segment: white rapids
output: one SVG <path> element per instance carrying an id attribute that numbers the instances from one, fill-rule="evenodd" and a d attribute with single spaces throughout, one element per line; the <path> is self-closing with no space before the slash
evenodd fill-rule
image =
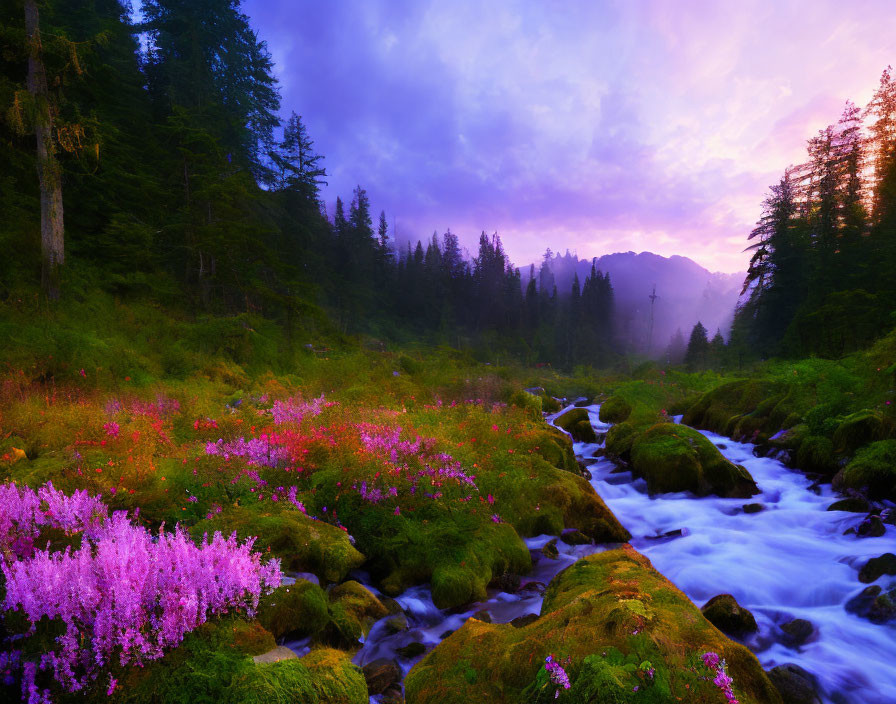
<path id="1" fill-rule="evenodd" d="M 833 704 L 895 704 L 896 695 L 896 623 L 878 625 L 845 610 L 844 604 L 868 586 L 858 581 L 858 570 L 869 558 L 896 551 L 892 526 L 881 538 L 860 538 L 843 532 L 859 523 L 864 515 L 826 510 L 838 497 L 827 484 L 810 490 L 811 480 L 774 459 L 754 457 L 753 445 L 736 442 L 711 432 L 701 431 L 730 461 L 747 467 L 762 492 L 750 499 L 699 498 L 685 492 L 648 497 L 644 480 L 632 480 L 631 473 L 612 473 L 616 466 L 606 458 L 589 465 L 592 484 L 619 520 L 632 534 L 632 545 L 649 557 L 654 566 L 699 606 L 717 594 L 728 593 L 755 615 L 760 632 L 746 641 L 765 668 L 793 662 L 813 674 L 819 681 L 824 701 Z M 796 618 L 807 619 L 817 630 L 805 645 L 794 648 L 783 645 L 780 625 Z M 589 463 L 600 445 L 575 443 L 576 455 Z M 599 434 L 611 427 L 598 420 L 598 406 L 590 406 L 590 420 Z M 743 513 L 742 505 L 754 502 L 764 504 L 765 510 L 752 514 Z M 655 539 L 661 535 L 682 529 L 682 537 Z M 886 588 L 893 578 L 884 576 L 875 583 Z"/>

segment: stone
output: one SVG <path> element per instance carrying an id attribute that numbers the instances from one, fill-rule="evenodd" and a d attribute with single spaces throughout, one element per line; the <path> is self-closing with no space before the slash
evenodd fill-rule
<path id="1" fill-rule="evenodd" d="M 592 540 L 577 529 L 568 529 L 563 531 L 560 537 L 561 541 L 569 545 L 582 545 L 591 544 Z"/>
<path id="2" fill-rule="evenodd" d="M 523 628 L 527 626 L 535 621 L 539 618 L 538 614 L 531 613 L 513 619 L 510 622 L 511 625 L 516 628 Z"/>
<path id="3" fill-rule="evenodd" d="M 744 504 L 742 508 L 745 514 L 753 514 L 758 513 L 762 511 L 766 508 L 764 504 L 760 503 L 751 503 L 747 504 Z"/>
<path id="4" fill-rule="evenodd" d="M 786 637 L 785 641 L 790 645 L 797 646 L 804 644 L 813 634 L 815 630 L 813 624 L 809 621 L 805 619 L 795 619 L 781 625 L 781 630 L 785 633 Z"/>
<path id="5" fill-rule="evenodd" d="M 550 559 L 558 559 L 559 553 L 557 546 L 557 540 L 558 539 L 554 538 L 543 546 L 541 550 L 542 554 L 546 557 Z"/>
<path id="6" fill-rule="evenodd" d="M 298 657 L 295 652 L 284 646 L 277 646 L 271 650 L 262 654 L 252 657 L 253 661 L 257 664 L 267 664 L 277 662 L 284 660 L 294 659 Z"/>
<path id="7" fill-rule="evenodd" d="M 394 684 L 400 683 L 402 678 L 402 671 L 399 665 L 396 661 L 385 658 L 378 658 L 363 666 L 362 670 L 368 689 L 369 694 L 374 695 L 381 694 L 389 687 Z"/>
<path id="8" fill-rule="evenodd" d="M 701 609 L 704 616 L 721 631 L 726 634 L 741 637 L 757 631 L 758 629 L 755 619 L 750 611 L 740 606 L 731 594 L 721 594 L 710 599 Z"/>
<path id="9" fill-rule="evenodd" d="M 482 609 L 482 610 L 477 611 L 470 617 L 486 623 L 492 623 L 492 617 L 490 613 L 486 610 Z"/>
<path id="10" fill-rule="evenodd" d="M 658 535 L 645 536 L 645 539 L 656 541 L 662 541 L 667 542 L 673 539 L 683 537 L 689 534 L 688 529 L 684 528 L 670 530 Z"/>
<path id="11" fill-rule="evenodd" d="M 848 612 L 853 613 L 877 623 L 884 623 L 896 617 L 896 588 L 887 593 L 878 585 L 872 585 L 865 588 L 862 592 L 845 603 L 845 608 Z"/>
<path id="12" fill-rule="evenodd" d="M 380 700 L 380 704 L 405 704 L 403 692 L 400 685 L 392 685 L 386 689 L 381 696 Z"/>
<path id="13" fill-rule="evenodd" d="M 860 537 L 880 537 L 884 535 L 886 531 L 886 529 L 880 517 L 876 515 L 870 515 L 857 527 L 857 535 Z"/>
<path id="14" fill-rule="evenodd" d="M 775 667 L 768 671 L 768 677 L 781 695 L 784 704 L 820 704 L 820 699 L 816 691 L 817 683 L 813 675 L 797 665 L 790 663 Z"/>
<path id="15" fill-rule="evenodd" d="M 859 572 L 859 581 L 867 584 L 875 581 L 880 577 L 884 575 L 896 575 L 896 556 L 892 553 L 886 553 L 878 557 L 869 559 L 862 567 Z"/>
<path id="16" fill-rule="evenodd" d="M 404 658 L 413 659 L 423 655 L 426 651 L 426 646 L 422 643 L 415 641 L 396 649 L 396 652 Z"/>
<path id="17" fill-rule="evenodd" d="M 862 498 L 856 497 L 851 497 L 839 500 L 828 506 L 827 511 L 841 511 L 857 513 L 866 513 L 870 510 L 870 505 L 868 501 Z"/>
<path id="18" fill-rule="evenodd" d="M 521 582 L 520 576 L 514 573 L 504 572 L 492 581 L 490 585 L 500 591 L 512 594 L 516 593 L 519 590 Z"/>
<path id="19" fill-rule="evenodd" d="M 388 632 L 392 634 L 404 631 L 408 629 L 408 622 L 406 616 L 403 614 L 397 614 L 387 619 L 385 623 L 385 627 Z"/>
<path id="20" fill-rule="evenodd" d="M 520 592 L 530 592 L 535 593 L 539 595 L 543 595 L 546 590 L 546 586 L 544 583 L 536 581 L 531 581 L 521 586 Z"/>

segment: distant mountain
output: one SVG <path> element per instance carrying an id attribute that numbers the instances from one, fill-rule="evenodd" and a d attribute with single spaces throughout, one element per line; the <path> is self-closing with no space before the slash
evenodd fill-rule
<path id="1" fill-rule="evenodd" d="M 702 322 L 712 337 L 719 328 L 726 339 L 745 274 L 712 273 L 687 257 L 678 256 L 666 257 L 648 252 L 630 252 L 610 254 L 591 259 L 581 259 L 567 251 L 565 255 L 553 255 L 549 266 L 560 296 L 566 296 L 570 293 L 574 273 L 578 273 L 580 282 L 584 282 L 593 262 L 598 270 L 609 274 L 616 298 L 617 310 L 617 334 L 621 343 L 630 351 L 647 353 L 650 315 L 650 296 L 655 285 L 657 298 L 654 304 L 654 321 L 650 351 L 653 356 L 661 356 L 676 330 L 680 328 L 686 340 L 696 321 Z M 522 270 L 523 285 L 528 283 L 531 266 Z M 533 265 L 537 278 L 541 263 Z"/>

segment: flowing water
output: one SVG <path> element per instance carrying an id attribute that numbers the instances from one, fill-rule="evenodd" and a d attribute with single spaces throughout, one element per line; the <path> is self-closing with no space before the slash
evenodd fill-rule
<path id="1" fill-rule="evenodd" d="M 882 538 L 860 538 L 842 533 L 862 521 L 859 514 L 825 511 L 836 498 L 829 485 L 814 487 L 809 479 L 774 459 L 754 457 L 752 445 L 739 443 L 709 432 L 703 432 L 729 460 L 747 467 L 762 492 L 748 501 L 765 505 L 760 513 L 744 513 L 744 499 L 698 498 L 685 493 L 648 496 L 645 482 L 617 469 L 612 461 L 598 457 L 600 444 L 574 443 L 575 455 L 589 466 L 592 485 L 632 536 L 632 545 L 651 559 L 653 565 L 699 606 L 716 594 L 729 593 L 754 614 L 760 631 L 745 641 L 766 668 L 794 662 L 817 677 L 825 704 L 896 704 L 896 622 L 881 626 L 846 611 L 845 603 L 867 586 L 858 581 L 858 569 L 871 557 L 896 550 L 892 526 Z M 605 548 L 598 546 L 568 546 L 558 541 L 559 560 L 546 559 L 539 550 L 554 536 L 541 536 L 525 540 L 533 555 L 534 569 L 522 580 L 523 590 L 514 594 L 490 590 L 489 600 L 458 610 L 441 611 L 434 606 L 426 584 L 408 590 L 396 599 L 407 617 L 409 629 L 391 634 L 385 619 L 374 625 L 353 661 L 361 666 L 378 658 L 397 659 L 405 674 L 421 656 L 402 657 L 399 649 L 416 642 L 430 649 L 477 611 L 486 609 L 494 622 L 506 623 L 517 617 L 540 613 L 542 588 L 554 575 L 580 558 Z M 807 619 L 816 629 L 805 645 L 787 647 L 780 625 L 796 618 Z M 610 427 L 598 420 L 598 406 L 589 406 L 589 413 L 596 432 L 603 433 Z M 363 573 L 352 575 L 377 593 Z M 886 588 L 892 578 L 884 577 L 876 582 Z M 289 644 L 300 651 L 307 643 Z"/>

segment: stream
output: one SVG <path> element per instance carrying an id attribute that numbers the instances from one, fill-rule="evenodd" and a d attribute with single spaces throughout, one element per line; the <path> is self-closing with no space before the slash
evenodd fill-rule
<path id="1" fill-rule="evenodd" d="M 884 537 L 860 538 L 843 532 L 858 525 L 865 515 L 825 509 L 838 498 L 828 484 L 815 488 L 811 480 L 774 459 L 754 457 L 752 446 L 701 430 L 729 460 L 747 467 L 762 492 L 750 500 L 697 497 L 684 492 L 649 497 L 645 483 L 599 455 L 600 444 L 573 443 L 576 456 L 589 468 L 593 487 L 632 535 L 631 544 L 698 606 L 717 594 L 729 593 L 754 614 L 760 631 L 743 641 L 756 655 L 765 669 L 788 662 L 796 664 L 816 676 L 823 704 L 893 704 L 896 700 L 896 622 L 880 625 L 845 610 L 844 605 L 868 586 L 858 581 L 858 569 L 870 558 L 894 550 L 894 528 L 889 526 Z M 383 657 L 398 662 L 404 674 L 423 656 L 418 653 L 402 656 L 400 649 L 417 642 L 429 650 L 476 612 L 487 611 L 494 622 L 501 623 L 540 612 L 543 588 L 556 574 L 582 557 L 606 548 L 592 545 L 570 546 L 558 541 L 559 559 L 544 558 L 540 549 L 556 536 L 543 535 L 525 540 L 533 555 L 533 571 L 521 579 L 522 589 L 513 594 L 490 589 L 488 599 L 461 609 L 441 611 L 433 604 L 427 584 L 411 588 L 396 598 L 408 620 L 408 630 L 390 632 L 385 618 L 374 625 L 353 661 L 361 666 Z M 814 626 L 814 634 L 801 647 L 787 646 L 780 625 L 797 618 L 809 620 Z M 598 405 L 588 407 L 591 422 L 599 436 L 611 427 L 598 420 Z M 744 513 L 743 504 L 757 502 L 766 507 L 758 513 Z M 351 575 L 379 595 L 366 574 L 356 572 Z M 303 655 L 307 642 L 286 644 Z M 884 576 L 874 583 L 886 587 L 891 578 Z M 547 418 L 550 423 L 569 407 Z"/>

